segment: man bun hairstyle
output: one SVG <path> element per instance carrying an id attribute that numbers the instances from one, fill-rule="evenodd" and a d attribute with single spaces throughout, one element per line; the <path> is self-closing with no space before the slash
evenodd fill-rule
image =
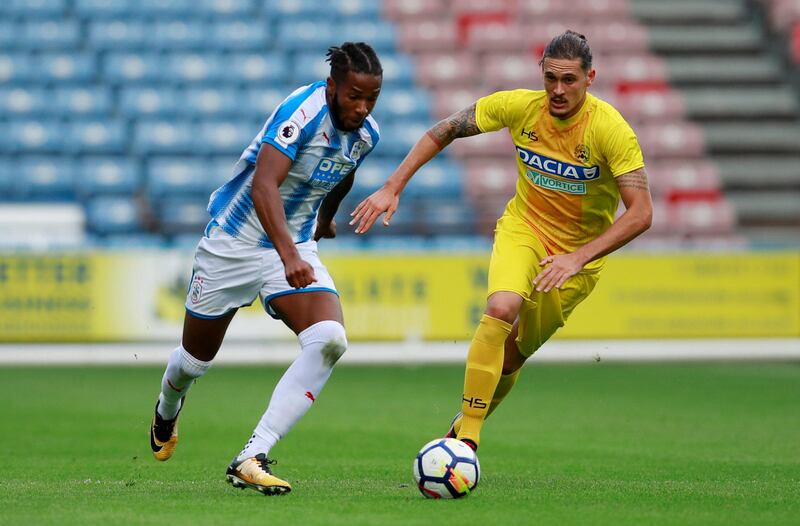
<path id="1" fill-rule="evenodd" d="M 568 30 L 563 33 L 553 38 L 547 45 L 544 51 L 542 58 L 539 63 L 540 67 L 543 63 L 545 58 L 574 60 L 581 59 L 581 66 L 584 72 L 588 73 L 592 66 L 592 53 L 585 36 L 571 30 Z"/>
<path id="2" fill-rule="evenodd" d="M 333 46 L 328 48 L 326 61 L 331 64 L 330 75 L 335 82 L 340 82 L 346 77 L 348 70 L 357 73 L 362 73 L 377 76 L 382 76 L 383 70 L 380 62 L 373 48 L 369 45 L 363 42 L 345 42 L 339 47 Z"/>

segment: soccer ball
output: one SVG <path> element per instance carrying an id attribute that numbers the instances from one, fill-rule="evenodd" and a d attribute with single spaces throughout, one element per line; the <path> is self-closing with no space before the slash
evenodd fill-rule
<path id="1" fill-rule="evenodd" d="M 467 495 L 476 488 L 480 477 L 480 467 L 478 459 L 474 451 L 462 441 L 451 438 L 439 438 L 429 442 L 422 447 L 414 460 L 413 469 L 414 478 L 420 491 L 425 497 L 434 499 L 445 498 L 460 498 Z"/>

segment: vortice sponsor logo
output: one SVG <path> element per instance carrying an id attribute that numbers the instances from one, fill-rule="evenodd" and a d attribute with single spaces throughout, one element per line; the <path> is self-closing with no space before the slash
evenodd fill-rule
<path id="1" fill-rule="evenodd" d="M 599 178 L 600 174 L 599 166 L 594 166 L 588 167 L 576 165 L 553 159 L 548 157 L 517 146 L 516 147 L 519 157 L 524 164 L 543 174 L 555 176 L 566 179 L 580 181 L 590 181 Z"/>
<path id="2" fill-rule="evenodd" d="M 538 172 L 528 169 L 526 174 L 533 184 L 546 189 L 578 195 L 586 195 L 586 182 L 570 181 L 552 178 Z"/>

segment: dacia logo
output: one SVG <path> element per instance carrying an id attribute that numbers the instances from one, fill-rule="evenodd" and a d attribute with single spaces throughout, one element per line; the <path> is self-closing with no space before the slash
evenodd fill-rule
<path id="1" fill-rule="evenodd" d="M 565 179 L 583 181 L 590 181 L 599 178 L 600 174 L 599 166 L 594 166 L 588 167 L 567 163 L 544 156 L 523 148 L 516 147 L 520 159 L 523 163 L 541 173 L 560 177 Z"/>

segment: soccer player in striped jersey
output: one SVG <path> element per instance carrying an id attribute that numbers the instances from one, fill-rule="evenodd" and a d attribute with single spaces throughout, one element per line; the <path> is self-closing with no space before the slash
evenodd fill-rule
<path id="1" fill-rule="evenodd" d="M 399 203 L 399 194 L 416 171 L 455 139 L 507 128 L 516 146 L 518 173 L 516 192 L 497 224 L 489 270 L 487 306 L 468 351 L 461 408 L 447 433 L 477 448 L 484 419 L 500 404 L 516 382 L 522 364 L 562 326 L 574 308 L 593 290 L 606 255 L 618 249 L 649 228 L 652 218 L 652 204 L 642 153 L 633 130 L 612 106 L 586 92 L 595 78 L 590 47 L 583 36 L 570 30 L 554 38 L 545 49 L 541 63 L 545 90 L 537 91 L 523 89 L 492 93 L 435 125 L 419 140 L 383 187 L 359 204 L 352 216 L 358 233 L 366 232 L 383 212 L 386 226 Z M 613 221 L 620 199 L 625 203 L 626 211 Z"/>
<path id="2" fill-rule="evenodd" d="M 189 388 L 209 367 L 238 308 L 252 303 L 257 297 L 267 312 L 296 332 L 302 350 L 275 387 L 267 408 L 246 445 L 226 470 L 226 479 L 236 487 L 249 487 L 270 496 L 290 492 L 290 484 L 271 473 L 269 451 L 311 407 L 347 346 L 342 311 L 334 282 L 317 254 L 317 240 L 336 236 L 335 212 L 352 185 L 358 167 L 379 142 L 379 127 L 370 114 L 380 93 L 383 69 L 374 50 L 368 44 L 347 42 L 327 51 L 330 73 L 328 79 L 295 89 L 272 113 L 236 165 L 232 179 L 212 193 L 208 207 L 212 219 L 197 247 L 187 299 L 182 341 L 169 358 L 151 425 L 150 440 L 154 458 L 163 461 L 171 458 L 178 439 L 177 419 Z"/>

